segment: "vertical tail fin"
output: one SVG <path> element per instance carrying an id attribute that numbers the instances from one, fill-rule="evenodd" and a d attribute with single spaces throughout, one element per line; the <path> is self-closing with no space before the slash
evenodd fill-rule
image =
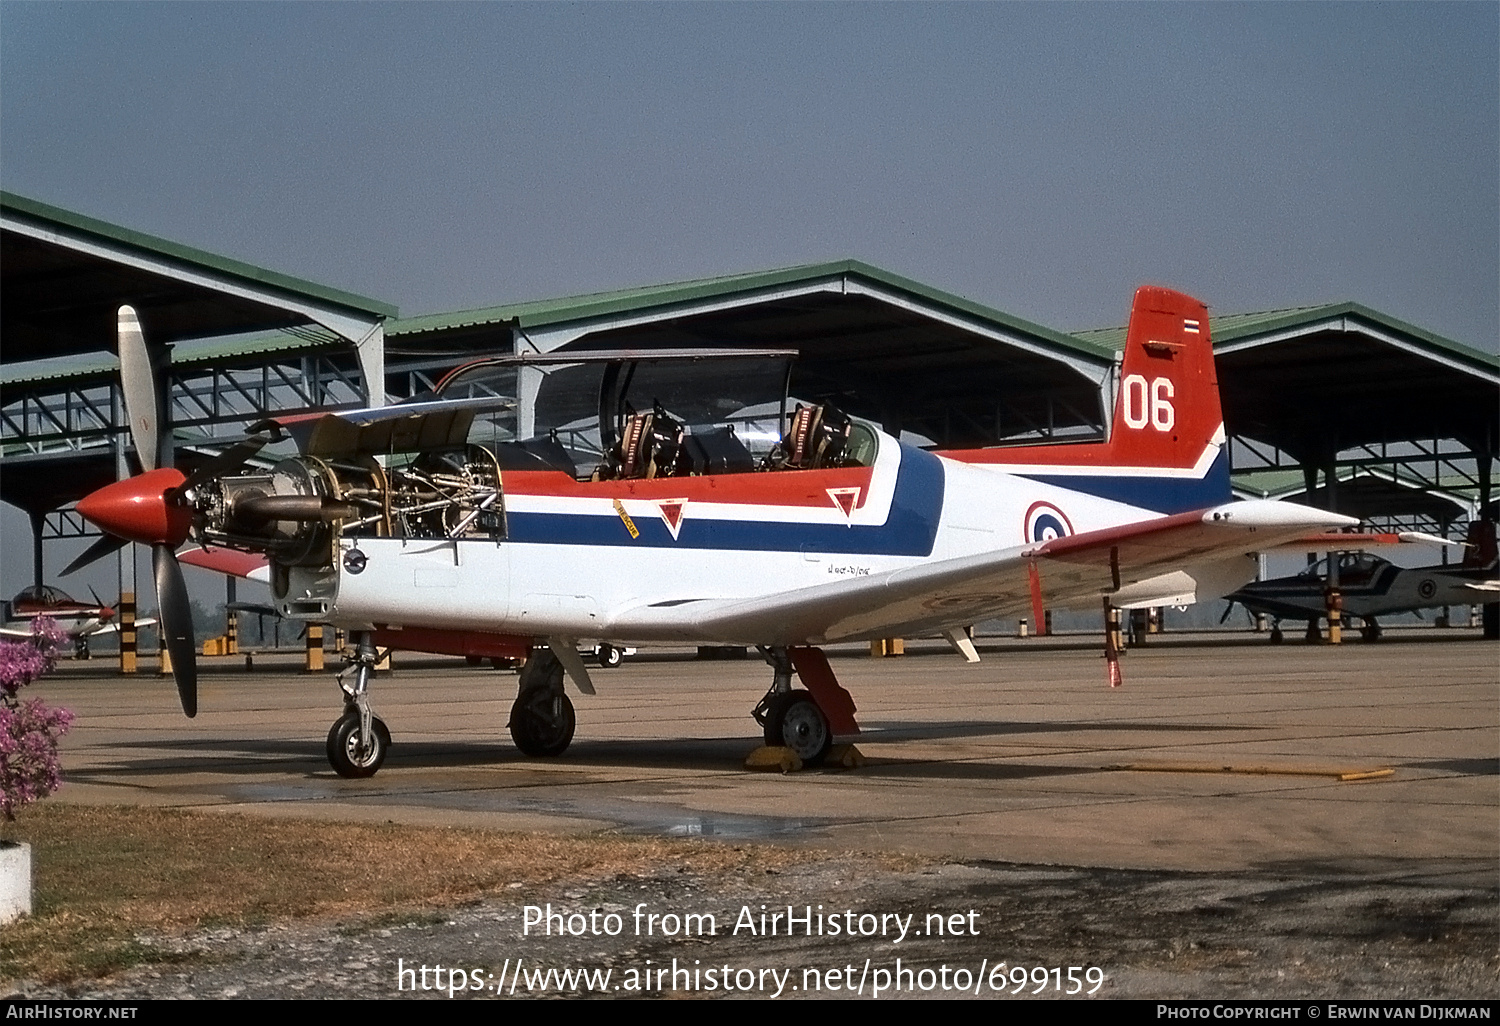
<path id="1" fill-rule="evenodd" d="M 1204 460 L 1216 458 L 1224 440 L 1222 420 L 1206 305 L 1191 297 L 1162 287 L 1142 286 L 1135 294 L 1120 371 L 1120 381 L 1108 443 L 1112 463 L 1182 469 L 1201 466 Z"/>
<path id="2" fill-rule="evenodd" d="M 1053 444 L 943 452 L 946 457 L 1166 513 L 1208 508 L 1232 499 L 1227 454 L 1206 306 L 1194 298 L 1165 288 L 1146 286 L 1136 291 L 1123 353 L 1111 427 L 1107 442 Z"/>

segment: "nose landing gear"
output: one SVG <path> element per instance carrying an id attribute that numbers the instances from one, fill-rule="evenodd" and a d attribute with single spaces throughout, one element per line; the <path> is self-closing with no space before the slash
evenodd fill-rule
<path id="1" fill-rule="evenodd" d="M 337 774 L 346 778 L 367 778 L 373 776 L 380 768 L 390 747 L 390 734 L 382 720 L 374 716 L 369 703 L 368 686 L 377 658 L 370 632 L 362 631 L 354 634 L 356 652 L 353 685 L 340 684 L 345 696 L 345 712 L 332 727 L 328 735 L 326 752 L 329 763 Z"/>

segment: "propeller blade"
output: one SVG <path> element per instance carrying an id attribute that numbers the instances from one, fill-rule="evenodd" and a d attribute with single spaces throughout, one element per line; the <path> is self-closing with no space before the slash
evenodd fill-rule
<path id="1" fill-rule="evenodd" d="M 131 434 L 143 470 L 149 472 L 159 467 L 159 402 L 156 376 L 136 312 L 133 307 L 126 305 L 118 309 L 118 354 L 120 362 L 122 393 Z"/>
<path id="2" fill-rule="evenodd" d="M 67 576 L 107 555 L 111 554 L 130 542 L 125 539 L 110 535 L 105 535 L 96 541 L 62 571 L 62 576 Z"/>
<path id="3" fill-rule="evenodd" d="M 190 601 L 184 579 L 172 547 L 159 542 L 152 546 L 153 566 L 163 638 L 171 658 L 173 672 L 184 713 L 191 718 L 197 713 L 197 686 L 195 642 Z"/>
<path id="4" fill-rule="evenodd" d="M 1225 610 L 1219 622 L 1222 626 L 1227 620 L 1236 602 L 1230 601 L 1227 605 Z"/>
<path id="5" fill-rule="evenodd" d="M 189 475 L 181 488 L 189 489 L 202 482 L 237 470 L 264 447 L 270 439 L 260 436 L 250 436 L 202 464 Z"/>

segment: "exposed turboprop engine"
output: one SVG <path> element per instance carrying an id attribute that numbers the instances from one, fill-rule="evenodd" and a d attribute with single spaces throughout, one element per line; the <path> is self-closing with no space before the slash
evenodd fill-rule
<path id="1" fill-rule="evenodd" d="M 269 471 L 220 476 L 203 482 L 190 494 L 193 539 L 203 544 L 236 547 L 266 553 L 277 563 L 293 566 L 318 566 L 332 563 L 332 540 L 339 536 L 399 536 L 413 538 L 452 538 L 501 532 L 499 466 L 492 452 L 480 446 L 469 445 L 423 453 L 408 467 L 389 470 L 370 457 L 354 461 L 325 460 L 306 456 L 280 460 Z"/>

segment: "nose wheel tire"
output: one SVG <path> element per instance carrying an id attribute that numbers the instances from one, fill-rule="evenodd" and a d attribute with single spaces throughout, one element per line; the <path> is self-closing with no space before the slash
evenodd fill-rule
<path id="1" fill-rule="evenodd" d="M 378 718 L 371 718 L 371 743 L 367 749 L 360 746 L 360 719 L 357 712 L 351 711 L 339 719 L 330 730 L 327 740 L 327 755 L 329 764 L 343 778 L 367 778 L 373 776 L 382 765 L 390 746 L 390 736 L 386 725 Z"/>
<path id="2" fill-rule="evenodd" d="M 597 659 L 601 667 L 608 668 L 618 667 L 622 663 L 623 654 L 621 650 L 609 644 L 601 644 L 597 651 Z"/>
<path id="3" fill-rule="evenodd" d="M 562 754 L 570 745 L 576 726 L 576 716 L 570 699 L 564 694 L 532 696 L 522 694 L 512 707 L 509 726 L 512 738 L 518 749 L 530 757 L 554 757 Z"/>
<path id="4" fill-rule="evenodd" d="M 826 718 L 808 691 L 795 690 L 778 695 L 773 699 L 767 712 L 765 724 L 765 739 L 767 744 L 783 746 L 789 749 L 801 759 L 804 765 L 813 766 L 820 764 L 826 757 L 832 745 L 832 733 Z"/>

